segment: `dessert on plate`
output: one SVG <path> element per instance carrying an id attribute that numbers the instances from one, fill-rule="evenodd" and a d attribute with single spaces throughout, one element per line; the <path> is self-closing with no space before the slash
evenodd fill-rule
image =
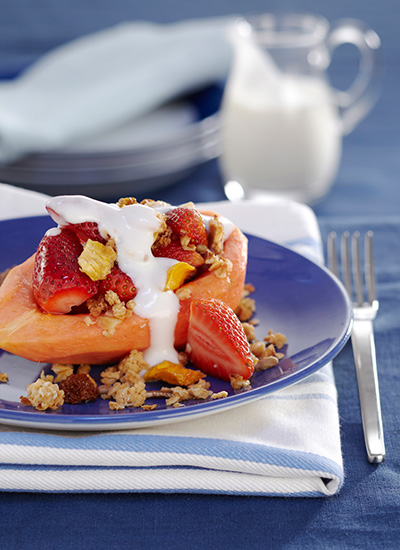
<path id="1" fill-rule="evenodd" d="M 210 212 L 200 212 L 191 204 L 175 207 L 160 202 L 146 201 L 140 204 L 131 198 L 121 200 L 116 204 L 108 204 L 81 196 L 62 196 L 49 199 L 46 209 L 58 225 L 46 233 L 33 256 L 11 270 L 0 289 L 0 348 L 35 362 L 104 364 L 118 361 L 134 349 L 144 351 L 146 360 L 151 366 L 166 360 L 177 362 L 177 351 L 184 349 L 187 343 L 190 306 L 197 299 L 218 299 L 234 310 L 241 299 L 246 271 L 247 253 L 247 240 L 240 230 L 229 221 Z"/>
<path id="2" fill-rule="evenodd" d="M 284 355 L 276 351 L 285 345 L 285 338 L 270 332 L 261 342 L 255 339 L 254 324 L 244 322 L 252 317 L 254 301 L 243 296 L 254 290 L 245 284 L 247 260 L 247 238 L 233 223 L 213 212 L 199 210 L 191 203 L 174 207 L 161 201 L 145 200 L 141 204 L 131 197 L 109 204 L 81 196 L 60 196 L 48 200 L 47 209 L 57 226 L 46 231 L 34 255 L 9 271 L 0 287 L 0 348 L 34 362 L 51 364 L 52 374 L 43 373 L 35 382 L 27 386 L 28 396 L 20 398 L 23 405 L 33 406 L 39 410 L 55 409 L 63 405 L 96 400 L 98 396 L 108 400 L 111 411 L 136 406 L 150 411 L 157 405 L 148 403 L 147 399 L 165 397 L 167 406 L 181 406 L 181 401 L 227 397 L 227 391 L 212 393 L 206 374 L 230 383 L 234 391 L 250 389 L 250 378 L 255 370 L 264 370 L 276 365 Z M 91 365 L 108 365 L 100 375 L 100 386 L 89 373 Z M 170 384 L 155 391 L 147 389 L 147 384 L 155 381 Z"/>

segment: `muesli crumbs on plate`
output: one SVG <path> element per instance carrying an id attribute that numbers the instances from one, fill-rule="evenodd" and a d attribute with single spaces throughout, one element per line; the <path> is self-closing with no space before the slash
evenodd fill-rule
<path id="1" fill-rule="evenodd" d="M 74 373 L 75 366 L 72 364 L 52 364 L 51 369 L 56 375 L 56 377 L 53 381 L 56 383 L 60 382 L 64 380 L 69 376 Z M 89 364 L 82 364 L 76 367 L 76 373 L 81 374 L 85 373 L 86 374 L 90 373 L 91 367 Z"/>
<path id="2" fill-rule="evenodd" d="M 204 400 L 210 397 L 213 398 L 214 392 L 209 390 L 210 384 L 202 378 L 193 384 L 190 384 L 186 387 L 181 386 L 163 387 L 159 390 L 151 391 L 146 390 L 143 376 L 148 368 L 148 364 L 144 361 L 142 353 L 135 350 L 129 357 L 117 365 L 106 369 L 102 374 L 102 384 L 99 388 L 102 399 L 110 399 L 109 406 L 111 410 L 121 410 L 126 407 L 139 407 L 144 408 L 146 399 L 151 398 L 165 398 L 166 405 L 175 407 L 180 405 L 184 401 L 195 399 L 199 399 Z M 223 393 L 219 392 L 214 398 L 219 398 L 227 396 Z M 153 410 L 157 406 L 149 405 L 143 410 Z M 181 354 L 182 359 L 185 363 L 186 359 Z"/>
<path id="3" fill-rule="evenodd" d="M 230 375 L 230 383 L 232 387 L 234 390 L 251 389 L 251 384 L 250 380 L 245 380 L 241 375 L 235 374 L 237 375 Z"/>
<path id="4" fill-rule="evenodd" d="M 88 364 L 82 364 L 80 365 L 79 365 L 76 371 L 79 374 L 83 373 L 88 374 L 91 370 L 91 366 Z"/>
<path id="5" fill-rule="evenodd" d="M 271 344 L 273 344 L 277 349 L 281 349 L 287 342 L 287 340 L 286 336 L 280 333 L 275 333 L 274 331 L 270 330 L 269 331 L 268 335 L 264 337 L 264 340 Z"/>
<path id="6" fill-rule="evenodd" d="M 255 326 L 260 323 L 253 317 L 256 310 L 256 304 L 254 299 L 250 298 L 250 294 L 255 291 L 255 287 L 251 284 L 246 284 L 244 287 L 241 300 L 235 312 L 240 320 L 250 346 L 253 358 L 255 372 L 269 369 L 278 365 L 280 360 L 284 358 L 285 354 L 276 351 L 281 349 L 287 344 L 287 340 L 286 336 L 280 333 L 269 330 L 267 335 L 261 340 L 256 338 Z M 247 390 L 251 389 L 251 380 L 243 380 L 242 377 L 233 376 L 231 379 L 231 384 L 234 390 Z"/>
<path id="7" fill-rule="evenodd" d="M 256 310 L 255 300 L 249 297 L 250 294 L 255 291 L 255 287 L 251 283 L 247 283 L 244 287 L 241 299 L 235 311 L 236 314 L 241 322 L 250 321 L 254 314 Z"/>
<path id="8" fill-rule="evenodd" d="M 149 411 L 153 410 L 157 408 L 157 404 L 147 405 L 145 404 L 141 406 L 141 409 L 145 411 Z"/>
<path id="9" fill-rule="evenodd" d="M 212 399 L 220 399 L 228 396 L 228 394 L 225 390 L 216 393 L 214 393 L 210 396 L 211 398 Z"/>
<path id="10" fill-rule="evenodd" d="M 21 403 L 42 410 L 59 408 L 65 402 L 76 403 L 96 399 L 99 395 L 102 399 L 109 400 L 109 409 L 117 411 L 129 407 L 140 408 L 146 412 L 156 409 L 158 404 L 147 404 L 146 399 L 163 398 L 167 407 L 183 407 L 185 401 L 194 400 L 220 399 L 229 396 L 227 391 L 213 392 L 210 388 L 210 383 L 203 378 L 186 385 L 176 385 L 164 386 L 159 390 L 147 390 L 145 376 L 147 371 L 151 370 L 141 351 L 133 350 L 117 364 L 106 368 L 100 373 L 101 384 L 97 385 L 93 378 L 89 375 L 91 365 L 52 365 L 52 369 L 56 376 L 42 372 L 39 379 L 27 387 L 28 397 L 21 397 Z M 253 285 L 247 283 L 244 288 L 241 301 L 236 311 L 241 322 L 250 346 L 256 372 L 274 367 L 285 356 L 279 351 L 287 342 L 286 337 L 281 333 L 270 330 L 262 340 L 256 338 L 254 315 L 256 309 L 255 302 L 249 295 L 255 290 Z M 93 308 L 90 313 L 90 319 L 96 318 L 98 309 L 110 311 L 109 321 L 120 321 L 113 317 L 113 308 L 121 303 L 118 296 L 110 295 L 100 303 L 93 302 Z M 245 391 L 251 389 L 251 380 L 245 380 L 241 375 L 231 375 L 230 384 L 234 391 Z M 179 365 L 170 364 L 171 372 L 184 370 L 188 360 L 186 352 L 179 352 Z"/>
<path id="11" fill-rule="evenodd" d="M 9 379 L 8 381 L 8 374 L 6 373 L 0 373 L 0 383 L 8 383 Z"/>
<path id="12" fill-rule="evenodd" d="M 144 381 L 138 381 L 131 385 L 127 382 L 115 382 L 112 386 L 107 388 L 107 393 L 102 393 L 105 387 L 100 387 L 101 397 L 104 399 L 111 399 L 109 406 L 110 410 L 121 410 L 127 407 L 141 407 L 145 402 L 147 398 L 146 388 Z"/>
<path id="13" fill-rule="evenodd" d="M 28 397 L 21 396 L 20 400 L 23 405 L 31 406 L 41 411 L 49 409 L 55 410 L 64 404 L 64 391 L 60 390 L 59 386 L 51 381 L 47 380 L 45 376 L 43 376 L 27 386 Z"/>
<path id="14" fill-rule="evenodd" d="M 55 372 L 56 376 L 54 380 L 54 383 L 58 383 L 64 380 L 70 376 L 74 372 L 74 368 L 72 364 L 53 364 L 52 367 L 53 372 Z"/>

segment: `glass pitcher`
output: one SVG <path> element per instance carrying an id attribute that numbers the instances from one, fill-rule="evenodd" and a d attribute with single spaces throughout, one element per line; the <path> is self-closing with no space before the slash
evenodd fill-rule
<path id="1" fill-rule="evenodd" d="M 265 196 L 265 193 L 282 195 L 305 202 L 313 203 L 325 195 L 334 181 L 340 164 L 343 136 L 352 131 L 373 106 L 379 94 L 380 76 L 380 40 L 376 33 L 357 20 L 341 20 L 331 25 L 322 16 L 299 14 L 266 14 L 251 18 L 239 19 L 230 31 L 230 39 L 234 47 L 234 56 L 221 107 L 221 124 L 222 148 L 220 161 L 227 197 L 233 200 L 249 196 Z M 330 84 L 327 71 L 334 51 L 338 46 L 347 43 L 354 44 L 360 53 L 359 71 L 350 87 L 343 91 L 334 89 Z"/>

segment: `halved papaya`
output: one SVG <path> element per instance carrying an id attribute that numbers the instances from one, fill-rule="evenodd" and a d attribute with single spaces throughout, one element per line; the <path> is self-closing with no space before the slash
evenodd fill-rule
<path id="1" fill-rule="evenodd" d="M 85 322 L 86 314 L 55 315 L 41 312 L 34 300 L 31 281 L 34 264 L 34 255 L 22 264 L 12 269 L 0 288 L 0 348 L 32 361 L 45 363 L 104 364 L 118 361 L 133 349 L 143 350 L 150 346 L 150 331 L 148 321 L 134 314 L 117 325 L 113 336 L 104 336 L 104 329 L 97 323 L 88 326 Z M 175 331 L 175 345 L 178 350 L 186 345 L 190 304 L 192 299 L 200 298 L 219 298 L 233 308 L 238 305 L 245 280 L 247 261 L 247 238 L 235 227 L 225 242 L 224 256 L 231 260 L 233 267 L 229 277 L 219 278 L 212 272 L 206 272 L 182 287 L 190 290 L 189 297 L 180 300 L 180 309 Z"/>

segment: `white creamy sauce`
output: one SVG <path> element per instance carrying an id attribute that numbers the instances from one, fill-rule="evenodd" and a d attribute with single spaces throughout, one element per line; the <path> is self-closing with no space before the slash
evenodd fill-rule
<path id="1" fill-rule="evenodd" d="M 61 233 L 61 229 L 58 227 L 53 227 L 55 228 L 50 228 L 50 229 L 46 231 L 45 236 L 50 237 L 56 236 L 60 234 Z"/>
<path id="2" fill-rule="evenodd" d="M 83 196 L 62 196 L 51 198 L 47 204 L 47 208 L 54 221 L 60 226 L 88 222 L 96 222 L 102 236 L 107 234 L 115 240 L 119 268 L 131 278 L 137 289 L 134 312 L 141 317 L 149 320 L 151 335 L 151 345 L 144 353 L 145 360 L 152 366 L 166 360 L 177 363 L 178 356 L 174 346 L 174 333 L 179 310 L 179 300 L 173 291 L 164 291 L 168 268 L 177 263 L 175 259 L 154 257 L 151 250 L 155 234 L 161 226 L 156 209 L 140 204 L 128 205 L 121 208 L 115 204 L 108 204 Z M 229 220 L 223 219 L 226 239 L 234 226 Z M 57 227 L 46 233 L 51 236 L 57 234 Z M 210 218 L 204 217 L 207 225 Z"/>

